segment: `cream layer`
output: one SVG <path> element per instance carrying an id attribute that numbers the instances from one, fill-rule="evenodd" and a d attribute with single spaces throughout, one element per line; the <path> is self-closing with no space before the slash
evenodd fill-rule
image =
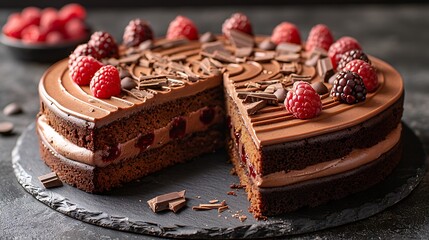
<path id="1" fill-rule="evenodd" d="M 39 117 L 37 122 L 39 134 L 47 141 L 56 152 L 69 159 L 84 163 L 90 165 L 100 167 L 104 167 L 110 164 L 117 163 L 135 157 L 141 153 L 141 149 L 136 146 L 139 136 L 117 145 L 121 154 L 114 161 L 106 161 L 101 158 L 107 153 L 102 150 L 98 150 L 94 152 L 83 147 L 78 146 L 66 139 L 52 128 L 46 121 L 46 117 L 43 115 Z M 215 113 L 213 121 L 209 124 L 205 124 L 200 121 L 201 112 L 206 108 L 202 108 L 187 115 L 182 117 L 186 120 L 186 127 L 185 136 L 197 132 L 205 131 L 211 126 L 222 122 L 224 113 L 221 107 L 218 106 L 214 107 Z M 158 148 L 172 141 L 169 135 L 169 130 L 171 129 L 172 121 L 167 126 L 154 130 L 154 139 L 153 144 L 149 145 L 146 150 Z"/>
<path id="2" fill-rule="evenodd" d="M 289 185 L 314 179 L 320 178 L 337 174 L 352 170 L 376 160 L 383 154 L 387 152 L 395 146 L 400 141 L 402 126 L 400 122 L 396 129 L 389 133 L 384 140 L 369 148 L 361 149 L 354 149 L 351 153 L 344 157 L 330 161 L 316 164 L 301 170 L 295 170 L 287 172 L 283 171 L 272 173 L 262 177 L 257 174 L 254 180 L 257 186 L 262 188 L 279 187 Z"/>

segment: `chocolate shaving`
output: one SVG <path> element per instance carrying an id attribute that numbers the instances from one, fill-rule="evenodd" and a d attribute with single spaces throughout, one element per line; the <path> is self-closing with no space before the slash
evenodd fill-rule
<path id="1" fill-rule="evenodd" d="M 314 66 L 312 67 L 316 66 L 318 59 L 319 61 L 320 55 L 312 55 L 310 58 L 305 61 L 305 65 L 308 66 Z"/>
<path id="2" fill-rule="evenodd" d="M 258 111 L 263 108 L 267 105 L 267 101 L 263 100 L 258 100 L 260 101 L 253 102 L 249 104 L 245 105 L 246 110 L 248 114 L 248 115 L 252 115 L 256 113 Z M 277 103 L 277 98 L 276 101 Z"/>
<path id="3" fill-rule="evenodd" d="M 241 189 L 245 188 L 245 185 L 243 184 L 236 184 L 234 183 L 230 185 L 230 188 L 235 189 Z"/>
<path id="4" fill-rule="evenodd" d="M 295 62 L 291 62 L 293 63 L 286 63 L 282 64 L 280 71 L 282 73 L 287 75 L 289 74 L 296 73 L 297 71 L 297 66 Z"/>
<path id="5" fill-rule="evenodd" d="M 150 91 L 149 90 L 149 89 L 144 90 L 132 89 L 129 92 L 131 95 L 137 98 L 144 99 L 144 98 L 149 99 L 153 98 L 156 93 L 156 92 L 154 93 Z"/>
<path id="6" fill-rule="evenodd" d="M 199 39 L 199 40 L 201 43 L 205 43 L 212 42 L 217 40 L 216 36 L 212 33 L 211 32 L 207 32 L 203 34 L 202 34 Z"/>
<path id="7" fill-rule="evenodd" d="M 221 213 L 230 208 L 226 205 L 218 208 L 218 213 Z"/>
<path id="8" fill-rule="evenodd" d="M 274 59 L 276 54 L 274 54 L 276 53 L 271 51 L 269 52 L 255 52 L 254 61 L 260 62 L 264 62 L 273 60 Z"/>
<path id="9" fill-rule="evenodd" d="M 147 40 L 139 44 L 138 48 L 143 51 L 144 50 L 148 50 L 152 48 L 153 46 L 153 41 L 151 40 Z"/>
<path id="10" fill-rule="evenodd" d="M 204 43 L 201 47 L 201 51 L 206 54 L 213 55 L 216 51 L 221 52 L 227 52 L 223 43 L 219 41 L 214 42 Z"/>
<path id="11" fill-rule="evenodd" d="M 185 61 L 187 57 L 186 55 L 180 54 L 178 55 L 174 55 L 169 57 L 169 60 L 174 62 L 178 62 Z"/>
<path id="12" fill-rule="evenodd" d="M 231 30 L 230 31 L 230 40 L 235 47 L 238 48 L 253 48 L 254 44 L 255 44 L 253 36 L 250 35 L 233 29 Z"/>
<path id="13" fill-rule="evenodd" d="M 170 40 L 164 39 L 157 42 L 156 41 L 155 47 L 165 48 L 164 49 L 175 47 L 178 46 L 185 44 L 189 42 L 189 40 L 185 38 L 180 38 L 182 39 Z"/>
<path id="14" fill-rule="evenodd" d="M 296 74 L 292 74 L 290 75 L 289 76 L 289 80 L 293 82 L 294 83 L 298 81 L 304 81 L 308 82 L 312 80 L 312 76 L 308 75 L 300 75 Z"/>
<path id="15" fill-rule="evenodd" d="M 170 208 L 170 203 L 179 200 L 186 200 L 185 195 L 185 190 L 178 192 L 173 192 L 161 195 L 151 199 L 147 201 L 148 205 L 149 205 L 153 212 L 157 212 L 165 210 Z"/>
<path id="16" fill-rule="evenodd" d="M 185 66 L 183 64 L 175 62 L 169 62 L 168 65 L 169 68 L 174 71 L 183 71 L 181 72 L 185 71 Z"/>
<path id="17" fill-rule="evenodd" d="M 299 60 L 300 56 L 300 54 L 294 53 L 290 53 L 286 54 L 281 54 L 275 57 L 275 60 L 282 62 L 290 62 Z"/>
<path id="18" fill-rule="evenodd" d="M 209 60 L 212 64 L 218 68 L 223 68 L 224 67 L 222 63 L 212 58 L 209 58 Z"/>
<path id="19" fill-rule="evenodd" d="M 243 47 L 241 48 L 237 48 L 235 52 L 235 56 L 238 57 L 242 58 L 243 57 L 248 57 L 252 54 L 253 48 L 251 47 Z"/>
<path id="20" fill-rule="evenodd" d="M 139 63 L 141 67 L 142 66 L 147 68 L 151 68 L 153 67 L 153 63 L 155 63 L 146 59 L 140 59 Z"/>
<path id="21" fill-rule="evenodd" d="M 317 71 L 319 75 L 323 80 L 325 82 L 329 82 L 329 78 L 333 76 L 335 73 L 333 69 L 332 63 L 330 59 L 331 58 L 326 57 L 326 58 L 319 59 L 317 63 Z"/>
<path id="22" fill-rule="evenodd" d="M 123 57 L 118 60 L 120 64 L 121 63 L 127 63 L 125 64 L 136 62 L 140 59 L 141 55 L 139 54 L 134 54 L 130 55 Z"/>
<path id="23" fill-rule="evenodd" d="M 199 63 L 200 69 L 206 74 L 210 74 L 211 72 L 212 67 L 212 63 L 210 62 L 209 58 L 205 58 L 200 62 Z"/>
<path id="24" fill-rule="evenodd" d="M 107 65 L 109 65 L 118 66 L 120 62 L 119 61 L 118 59 L 114 58 L 110 58 L 106 59 L 103 59 L 103 63 Z"/>
<path id="25" fill-rule="evenodd" d="M 271 38 L 267 38 L 265 39 L 260 43 L 258 47 L 263 50 L 274 50 L 276 47 L 275 43 L 274 43 L 269 39 Z"/>
<path id="26" fill-rule="evenodd" d="M 38 177 L 39 181 L 43 184 L 45 188 L 51 188 L 56 187 L 63 186 L 63 184 L 61 180 L 60 180 L 55 172 L 51 172 L 51 173 L 46 174 Z"/>
<path id="27" fill-rule="evenodd" d="M 290 53 L 297 53 L 301 51 L 302 49 L 301 45 L 290 43 L 281 43 L 276 47 L 276 51 L 281 54 Z"/>
<path id="28" fill-rule="evenodd" d="M 212 58 L 213 58 L 222 62 L 233 63 L 237 62 L 236 61 L 235 57 L 228 52 L 220 51 L 216 51 L 218 50 L 214 51 Z"/>

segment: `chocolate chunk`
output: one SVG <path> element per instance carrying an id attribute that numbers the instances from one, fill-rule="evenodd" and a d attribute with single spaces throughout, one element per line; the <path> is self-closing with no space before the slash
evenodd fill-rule
<path id="1" fill-rule="evenodd" d="M 295 74 L 291 74 L 290 76 L 289 74 L 289 79 L 294 83 L 298 81 L 304 81 L 308 82 L 312 80 L 312 76 L 308 75 L 301 75 Z"/>
<path id="2" fill-rule="evenodd" d="M 315 82 L 311 84 L 311 85 L 316 92 L 320 95 L 322 95 L 328 93 L 329 91 L 325 84 L 322 82 Z"/>
<path id="3" fill-rule="evenodd" d="M 126 77 L 121 80 L 121 86 L 123 89 L 130 90 L 136 87 L 137 85 L 137 84 L 133 79 L 129 77 Z"/>
<path id="4" fill-rule="evenodd" d="M 139 63 L 141 67 L 142 66 L 148 68 L 152 68 L 154 62 L 150 61 L 146 59 L 140 59 Z"/>
<path id="5" fill-rule="evenodd" d="M 7 135 L 12 133 L 14 126 L 15 125 L 11 122 L 0 122 L 0 134 L 3 135 Z"/>
<path id="6" fill-rule="evenodd" d="M 329 77 L 328 83 L 332 85 L 333 85 L 338 73 L 333 74 L 330 78 Z"/>
<path id="7" fill-rule="evenodd" d="M 281 44 L 277 45 L 276 50 L 278 52 L 281 54 L 290 53 L 296 53 L 300 52 L 302 48 L 301 45 L 290 43 L 279 43 Z"/>
<path id="8" fill-rule="evenodd" d="M 130 55 L 127 56 L 123 57 L 122 57 L 118 60 L 120 64 L 121 63 L 131 63 L 136 62 L 140 59 L 141 55 L 139 54 L 134 54 Z"/>
<path id="9" fill-rule="evenodd" d="M 235 56 L 238 57 L 246 57 L 250 56 L 253 50 L 253 48 L 249 47 L 244 47 L 240 48 L 237 48 L 235 52 Z"/>
<path id="10" fill-rule="evenodd" d="M 8 116 L 18 114 L 23 112 L 22 107 L 17 103 L 11 103 L 9 104 L 3 108 L 3 114 L 4 114 Z"/>
<path id="11" fill-rule="evenodd" d="M 158 212 L 164 210 L 169 209 L 169 204 L 177 200 L 185 199 L 185 190 L 178 192 L 173 192 L 161 195 L 151 199 L 147 201 L 148 204 L 153 211 L 154 212 Z"/>
<path id="12" fill-rule="evenodd" d="M 186 204 L 186 199 L 184 198 L 180 198 L 180 199 L 169 202 L 169 209 L 175 213 L 185 206 Z"/>
<path id="13" fill-rule="evenodd" d="M 316 66 L 318 59 L 319 61 L 320 55 L 311 55 L 310 58 L 305 61 L 305 65 L 308 66 L 314 66 L 312 67 Z"/>
<path id="14" fill-rule="evenodd" d="M 330 59 L 331 58 L 326 57 L 326 58 L 319 59 L 317 63 L 317 71 L 319 75 L 323 80 L 324 82 L 328 82 L 330 77 L 332 77 L 334 74 L 335 73 L 333 69 L 332 63 Z"/>
<path id="15" fill-rule="evenodd" d="M 243 32 L 232 29 L 231 31 L 230 29 L 230 40 L 235 47 L 238 48 L 253 48 L 254 44 L 255 44 L 253 36 Z"/>
<path id="16" fill-rule="evenodd" d="M 125 78 L 126 77 L 132 77 L 130 71 L 125 68 L 119 68 L 119 74 L 121 79 Z"/>
<path id="17" fill-rule="evenodd" d="M 246 110 L 249 115 L 253 115 L 254 114 L 258 111 L 263 108 L 267 105 L 267 102 L 265 100 L 261 100 L 259 101 L 250 103 L 250 104 L 245 105 Z"/>
<path id="18" fill-rule="evenodd" d="M 275 85 L 270 85 L 266 87 L 264 91 L 266 93 L 268 93 L 273 94 L 276 90 L 276 89 Z"/>
<path id="19" fill-rule="evenodd" d="M 310 58 L 315 55 L 319 56 L 319 58 L 324 58 L 328 56 L 328 52 L 324 49 L 319 47 L 314 47 L 316 48 L 313 48 L 310 54 Z"/>
<path id="20" fill-rule="evenodd" d="M 202 34 L 199 39 L 199 40 L 201 43 L 205 43 L 212 42 L 217 40 L 216 36 L 212 33 L 211 32 L 207 32 L 203 34 Z"/>
<path id="21" fill-rule="evenodd" d="M 250 93 L 245 97 L 244 102 L 247 103 L 252 102 L 256 102 L 260 100 L 265 100 L 267 104 L 273 105 L 277 105 L 278 103 L 277 97 L 273 94 L 267 93 Z"/>
<path id="22" fill-rule="evenodd" d="M 287 93 L 287 92 L 284 88 L 281 88 L 277 89 L 274 93 L 274 94 L 277 98 L 278 102 L 283 102 L 285 100 Z"/>
<path id="23" fill-rule="evenodd" d="M 63 186 L 63 184 L 61 180 L 60 180 L 55 172 L 51 172 L 51 173 L 46 174 L 38 177 L 39 181 L 43 184 L 45 188 L 51 188 L 56 187 Z"/>
<path id="24" fill-rule="evenodd" d="M 276 48 L 276 44 L 272 42 L 269 38 L 267 38 L 261 42 L 258 47 L 261 49 L 266 50 L 274 50 Z"/>

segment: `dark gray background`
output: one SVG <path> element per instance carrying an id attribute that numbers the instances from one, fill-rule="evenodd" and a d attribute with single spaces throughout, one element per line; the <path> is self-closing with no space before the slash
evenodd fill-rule
<path id="1" fill-rule="evenodd" d="M 429 5 L 317 5 L 285 6 L 202 7 L 152 8 L 90 9 L 88 20 L 94 29 L 110 31 L 119 41 L 123 29 L 130 19 L 140 17 L 151 22 L 157 36 L 163 36 L 169 23 L 177 14 L 186 15 L 195 21 L 201 33 L 207 31 L 220 32 L 222 22 L 233 12 L 241 11 L 247 14 L 252 21 L 255 32 L 262 34 L 270 34 L 273 27 L 282 21 L 290 21 L 296 23 L 301 31 L 302 38 L 305 39 L 312 25 L 322 22 L 330 26 L 336 38 L 346 35 L 357 37 L 366 52 L 381 58 L 393 65 L 403 75 L 406 92 L 404 120 L 421 139 L 427 151 L 429 144 L 428 108 L 429 100 L 429 49 L 427 45 L 429 41 Z M 36 200 L 21 187 L 16 180 L 11 165 L 11 152 L 18 136 L 29 123 L 33 122 L 38 110 L 38 99 L 37 88 L 38 80 L 49 65 L 31 62 L 25 63 L 11 58 L 4 46 L 0 46 L 0 109 L 10 102 L 16 101 L 24 106 L 25 114 L 7 117 L 0 113 L 0 121 L 13 121 L 16 125 L 15 134 L 9 137 L 0 136 L 0 237 L 56 239 L 68 238 L 73 239 L 91 238 L 96 239 L 130 239 L 145 238 L 139 235 L 106 229 L 81 222 L 56 212 Z M 386 238 L 429 238 L 429 193 L 428 189 L 429 178 L 426 174 L 425 179 L 409 197 L 395 206 L 371 218 L 344 226 L 298 237 L 304 239 L 326 239 L 338 238 L 349 239 Z M 3 25 L 12 9 L 4 9 L 0 10 L 0 24 Z"/>

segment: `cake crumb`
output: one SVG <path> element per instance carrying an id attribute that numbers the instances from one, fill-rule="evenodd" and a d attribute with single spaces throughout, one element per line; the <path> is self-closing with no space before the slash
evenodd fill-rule
<path id="1" fill-rule="evenodd" d="M 215 199 L 211 200 L 208 202 L 211 203 L 211 204 L 219 202 L 219 200 Z"/>
<path id="2" fill-rule="evenodd" d="M 245 215 L 241 215 L 238 217 L 241 222 L 244 222 L 247 218 L 247 216 Z"/>
<path id="3" fill-rule="evenodd" d="M 238 195 L 234 192 L 236 191 L 231 191 L 227 192 L 227 195 L 231 195 L 236 196 Z"/>

